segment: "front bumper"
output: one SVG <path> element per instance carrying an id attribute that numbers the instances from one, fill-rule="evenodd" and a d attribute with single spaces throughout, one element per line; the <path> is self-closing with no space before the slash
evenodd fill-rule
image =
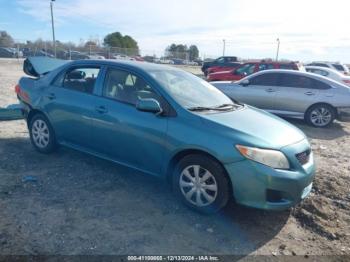
<path id="1" fill-rule="evenodd" d="M 340 121 L 344 121 L 349 122 L 350 120 L 350 107 L 341 107 L 337 109 L 338 113 L 338 120 Z"/>
<path id="2" fill-rule="evenodd" d="M 274 210 L 279 210 L 286 209 L 293 206 L 306 197 L 310 193 L 315 172 L 315 166 L 312 152 L 310 155 L 309 161 L 302 166 L 294 155 L 309 149 L 309 144 L 306 139 L 300 142 L 280 149 L 288 158 L 291 166 L 291 170 L 278 170 L 247 159 L 242 161 L 224 165 L 231 179 L 235 201 L 240 204 L 256 208 Z"/>

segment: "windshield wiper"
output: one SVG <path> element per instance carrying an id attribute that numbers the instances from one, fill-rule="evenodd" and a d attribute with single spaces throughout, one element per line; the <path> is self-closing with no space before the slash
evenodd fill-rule
<path id="1" fill-rule="evenodd" d="M 209 107 L 204 107 L 199 106 L 195 107 L 191 107 L 187 108 L 188 110 L 193 111 L 204 111 L 215 110 L 215 108 Z"/>
<path id="2" fill-rule="evenodd" d="M 211 107 L 204 107 L 200 106 L 194 107 L 189 107 L 188 110 L 193 111 L 226 111 L 231 110 L 236 107 L 235 106 L 234 104 L 222 104 L 222 105 Z"/>
<path id="3" fill-rule="evenodd" d="M 233 107 L 236 105 L 232 104 L 223 104 L 221 105 L 213 107 L 216 109 L 219 109 L 229 107 Z"/>

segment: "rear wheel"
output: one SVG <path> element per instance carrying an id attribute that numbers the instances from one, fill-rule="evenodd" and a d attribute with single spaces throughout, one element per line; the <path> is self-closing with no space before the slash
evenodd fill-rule
<path id="1" fill-rule="evenodd" d="M 56 148 L 56 141 L 53 129 L 52 129 L 51 125 L 47 119 L 43 114 L 35 114 L 31 119 L 29 125 L 29 130 L 31 142 L 35 149 L 40 152 L 43 153 L 49 153 L 53 152 Z"/>
<path id="2" fill-rule="evenodd" d="M 202 213 L 214 213 L 218 211 L 227 204 L 230 196 L 230 184 L 226 175 L 226 173 L 222 166 L 216 161 L 209 157 L 204 155 L 188 155 L 179 161 L 175 169 L 173 176 L 173 187 L 175 192 L 186 205 Z"/>
<path id="3" fill-rule="evenodd" d="M 311 125 L 315 127 L 326 127 L 330 125 L 334 120 L 336 116 L 336 112 L 334 108 L 326 104 L 318 104 L 314 105 L 308 109 L 305 115 L 305 120 Z"/>

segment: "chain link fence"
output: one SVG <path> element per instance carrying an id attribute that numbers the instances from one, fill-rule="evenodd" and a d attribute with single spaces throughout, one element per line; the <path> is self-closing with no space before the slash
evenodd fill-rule
<path id="1" fill-rule="evenodd" d="M 73 44 L 65 43 L 66 44 L 57 43 L 55 48 L 52 43 L 53 42 L 44 41 L 40 43 L 33 43 L 29 42 L 25 43 L 17 43 L 10 46 L 0 46 L 0 58 L 24 58 L 32 56 L 43 56 L 68 60 L 91 59 L 106 59 L 129 60 L 144 61 L 165 64 L 174 64 L 198 66 L 202 65 L 203 60 L 207 60 L 205 56 L 201 55 L 194 59 L 190 60 L 190 56 L 189 52 L 171 52 L 164 50 L 163 51 L 157 50 L 146 50 L 118 47 L 109 47 L 94 45 L 87 45 L 77 46 Z"/>

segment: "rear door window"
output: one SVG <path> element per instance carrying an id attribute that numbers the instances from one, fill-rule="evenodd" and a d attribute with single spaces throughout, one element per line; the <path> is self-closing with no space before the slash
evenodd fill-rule
<path id="1" fill-rule="evenodd" d="M 254 73 L 256 64 L 245 64 L 243 65 L 236 70 L 235 73 L 239 75 L 249 75 L 253 73 Z"/>
<path id="2" fill-rule="evenodd" d="M 264 64 L 259 64 L 258 69 L 258 71 L 266 70 L 270 69 L 274 69 L 274 65 L 272 64 L 262 63 Z"/>
<path id="3" fill-rule="evenodd" d="M 57 86 L 76 91 L 85 93 L 92 94 L 94 89 L 95 83 L 98 77 L 100 71 L 100 67 L 76 67 L 69 69 L 63 74 L 54 81 L 54 85 Z"/>
<path id="4" fill-rule="evenodd" d="M 329 85 L 323 82 L 314 79 L 309 77 L 296 75 L 290 74 L 281 74 L 280 81 L 280 85 L 286 87 L 298 88 L 315 89 L 327 89 L 331 88 Z"/>
<path id="5" fill-rule="evenodd" d="M 266 74 L 259 75 L 250 79 L 250 83 L 253 85 L 264 86 L 277 86 L 277 84 L 278 74 L 272 73 L 264 73 Z"/>

